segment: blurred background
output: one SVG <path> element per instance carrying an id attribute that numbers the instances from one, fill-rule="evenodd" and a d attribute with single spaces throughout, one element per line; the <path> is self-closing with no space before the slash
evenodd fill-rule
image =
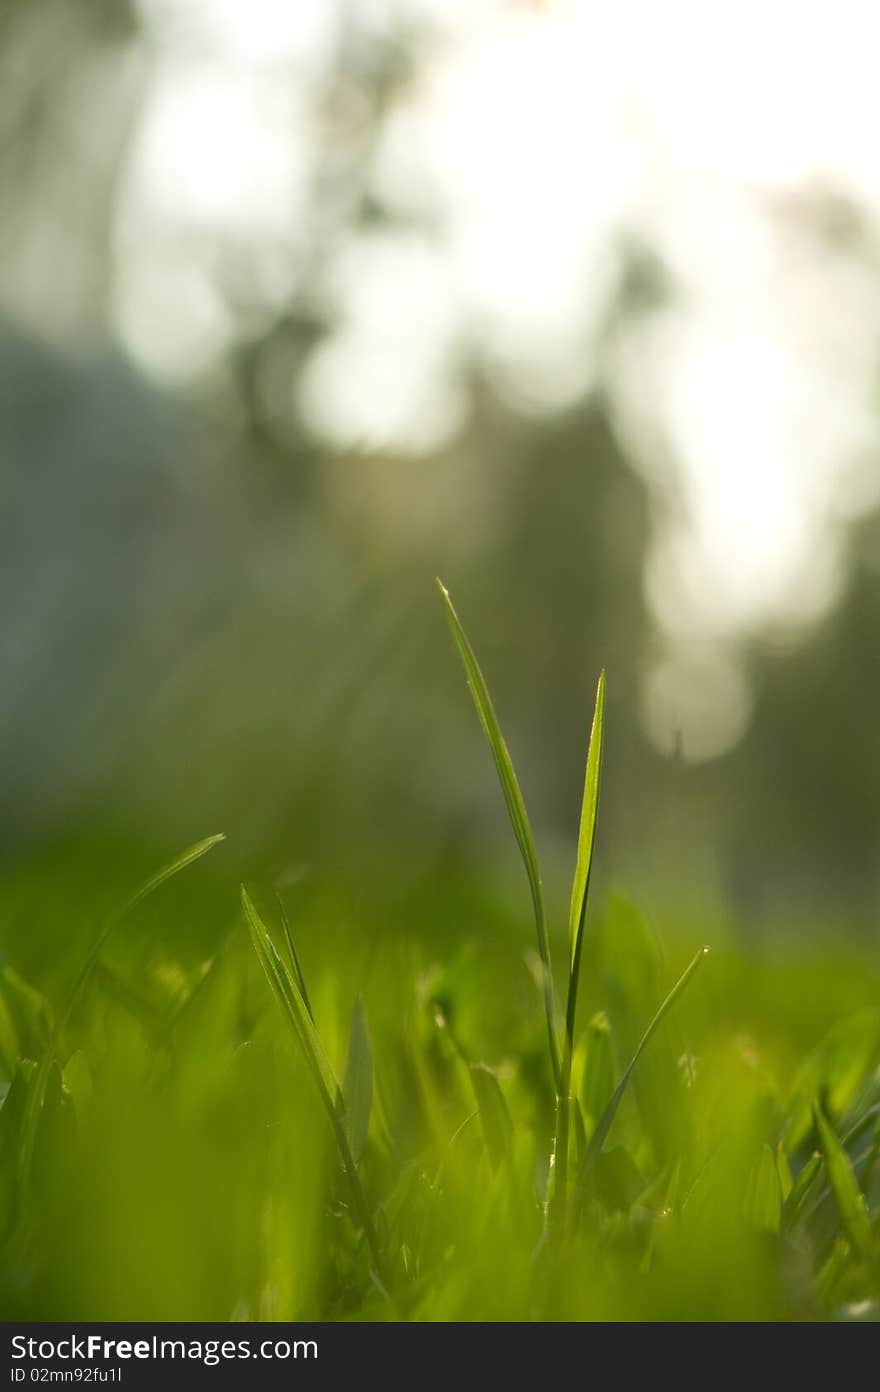
<path id="1" fill-rule="evenodd" d="M 745 935 L 829 923 L 857 934 L 875 928 L 880 880 L 880 168 L 876 156 L 878 19 L 864 3 L 719 7 L 633 0 L 218 0 L 2 0 L 0 27 L 0 851 L 8 873 L 70 847 L 141 846 L 146 859 L 224 829 L 234 859 L 288 880 L 342 878 L 380 914 L 387 899 L 477 867 L 527 912 L 506 817 L 433 585 L 446 580 L 488 676 L 558 897 L 570 868 L 596 676 L 608 668 L 609 720 L 600 851 L 603 881 L 674 917 L 728 914 Z"/>

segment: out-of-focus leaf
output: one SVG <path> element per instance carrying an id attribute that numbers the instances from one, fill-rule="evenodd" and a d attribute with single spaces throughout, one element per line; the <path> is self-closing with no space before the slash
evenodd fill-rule
<path id="1" fill-rule="evenodd" d="M 651 1019 L 663 1000 L 662 956 L 658 940 L 634 905 L 618 893 L 610 897 L 595 935 L 605 1008 L 612 1026 L 616 1057 L 625 1061 L 635 1051 L 647 1020 Z M 674 1046 L 667 1031 L 643 1061 L 632 1083 L 632 1090 L 651 1145 L 659 1159 L 667 1161 L 682 1149 L 689 1123 L 686 1093 L 677 1063 L 682 1048 Z"/>
<path id="2" fill-rule="evenodd" d="M 219 833 L 197 842 L 145 880 L 125 903 L 107 921 L 90 949 L 68 998 L 61 1025 L 66 1025 L 102 949 L 112 932 L 126 916 L 170 879 L 200 859 L 225 839 L 225 834 Z"/>
<path id="3" fill-rule="evenodd" d="M 19 1061 L 14 1070 L 10 1086 L 0 1108 L 0 1236 L 6 1235 L 14 1223 L 17 1210 L 17 1200 L 26 1171 L 31 1148 L 27 1134 L 30 1127 L 35 1131 L 38 1119 L 30 1105 L 30 1097 L 38 1072 L 38 1065 L 34 1061 L 25 1059 Z"/>
<path id="4" fill-rule="evenodd" d="M 0 972 L 0 1053 L 5 1064 L 5 1077 L 10 1078 L 18 1057 L 40 1057 L 47 1044 L 52 1030 L 52 1010 L 45 996 L 21 977 L 13 968 L 7 965 Z"/>
<path id="5" fill-rule="evenodd" d="M 880 1011 L 861 1012 L 835 1025 L 806 1060 L 794 1079 L 789 1106 L 789 1122 L 785 1137 L 787 1150 L 792 1153 L 806 1140 L 812 1125 L 812 1099 L 819 1099 L 824 1113 L 834 1120 L 841 1118 L 854 1101 L 864 1081 L 880 1061 Z"/>
<path id="6" fill-rule="evenodd" d="M 299 1044 L 329 1118 L 349 1184 L 356 1217 L 364 1233 L 378 1280 L 384 1289 L 388 1288 L 389 1274 L 369 1204 L 360 1179 L 350 1140 L 344 1098 L 292 968 L 281 957 L 265 924 L 244 885 L 241 885 L 241 902 L 254 949 L 274 994 Z"/>
<path id="7" fill-rule="evenodd" d="M 645 1031 L 637 1047 L 601 1117 L 589 1145 L 588 1151 L 578 1177 L 578 1191 L 582 1198 L 592 1169 L 600 1153 L 613 1122 L 629 1081 L 642 1053 L 652 1037 L 687 986 L 710 949 L 703 947 L 696 954 L 666 997 Z"/>
<path id="8" fill-rule="evenodd" d="M 2 991 L 0 991 L 0 1072 L 5 1083 L 11 1078 L 18 1058 L 21 1052 L 18 1035 L 12 1015 L 8 1007 Z"/>
<path id="9" fill-rule="evenodd" d="M 66 1094 L 62 1084 L 62 1073 L 57 1060 L 53 1060 L 49 1070 L 38 1119 L 32 1159 L 34 1176 L 38 1181 L 51 1175 L 59 1154 L 69 1154 L 74 1138 L 74 1114 L 70 1097 Z"/>
<path id="10" fill-rule="evenodd" d="M 360 996 L 355 1004 L 351 1022 L 347 1060 L 343 1084 L 343 1090 L 349 1139 L 353 1157 L 356 1163 L 360 1161 L 366 1144 L 372 1105 L 373 1083 L 373 1059 L 365 1008 Z"/>
<path id="11" fill-rule="evenodd" d="M 23 1059 L 17 1064 L 11 1082 L 0 1109 L 0 1152 L 8 1154 L 14 1151 L 16 1138 L 23 1124 L 26 1111 L 26 1100 L 37 1071 L 37 1064 L 33 1060 Z"/>
<path id="12" fill-rule="evenodd" d="M 816 1287 L 823 1301 L 833 1306 L 839 1298 L 840 1289 L 846 1284 L 847 1272 L 852 1260 L 851 1244 L 844 1235 L 838 1235 L 832 1246 L 825 1262 L 817 1273 L 815 1279 Z"/>
<path id="13" fill-rule="evenodd" d="M 775 1155 L 776 1167 L 780 1191 L 783 1203 L 787 1200 L 793 1189 L 793 1179 L 789 1162 L 783 1143 L 779 1141 L 777 1145 Z"/>
<path id="14" fill-rule="evenodd" d="M 509 1156 L 513 1138 L 513 1127 L 508 1108 L 496 1074 L 484 1064 L 474 1063 L 469 1068 L 491 1166 L 495 1168 Z"/>
<path id="15" fill-rule="evenodd" d="M 573 1124 L 572 1128 L 574 1135 L 575 1154 L 577 1166 L 581 1164 L 585 1158 L 589 1140 L 584 1120 L 583 1111 L 576 1097 L 570 1097 L 569 1102 L 570 1112 Z"/>
<path id="16" fill-rule="evenodd" d="M 873 1244 L 871 1226 L 866 1204 L 856 1181 L 849 1159 L 818 1103 L 814 1103 L 813 1112 L 815 1124 L 825 1163 L 829 1183 L 838 1211 L 843 1229 L 857 1251 L 864 1256 L 870 1255 Z"/>
<path id="17" fill-rule="evenodd" d="M 770 1147 L 766 1144 L 761 1146 L 758 1156 L 753 1167 L 744 1201 L 745 1218 L 758 1230 L 775 1234 L 779 1231 L 782 1207 L 782 1198 L 776 1160 Z"/>
<path id="18" fill-rule="evenodd" d="M 597 941 L 604 992 L 609 1016 L 614 1026 L 615 1038 L 626 1054 L 635 1049 L 646 1019 L 651 1019 L 661 1000 L 660 974 L 661 958 L 657 940 L 634 905 L 621 894 L 610 895 L 598 929 Z"/>
<path id="19" fill-rule="evenodd" d="M 276 897 L 282 920 L 283 931 L 292 969 L 298 986 L 309 1014 L 314 1019 L 313 1013 L 303 973 L 292 932 L 288 912 L 279 892 Z"/>
<path id="20" fill-rule="evenodd" d="M 124 917 L 145 899 L 151 895 L 170 879 L 200 859 L 226 839 L 224 833 L 218 833 L 203 839 L 188 848 L 145 880 L 119 911 L 119 917 Z"/>
<path id="21" fill-rule="evenodd" d="M 614 1146 L 600 1154 L 596 1162 L 595 1181 L 597 1195 L 605 1207 L 612 1210 L 627 1211 L 645 1190 L 645 1181 L 633 1158 L 623 1146 Z"/>
<path id="22" fill-rule="evenodd" d="M 783 1227 L 790 1228 L 797 1220 L 822 1168 L 822 1155 L 818 1152 L 814 1152 L 802 1167 L 794 1181 L 790 1194 L 786 1198 L 783 1208 L 782 1221 Z"/>
<path id="23" fill-rule="evenodd" d="M 77 1107 L 85 1106 L 91 1098 L 93 1085 L 92 1075 L 85 1052 L 77 1049 L 68 1060 L 63 1070 L 62 1076 L 65 1089 L 69 1092 L 74 1102 Z"/>
<path id="24" fill-rule="evenodd" d="M 587 1133 L 592 1134 L 614 1090 L 614 1065 L 610 1024 L 604 1010 L 593 1015 L 587 1030 L 586 1041 L 586 1052 L 581 1091 Z"/>
<path id="25" fill-rule="evenodd" d="M 880 1104 L 875 1104 L 859 1114 L 857 1119 L 843 1132 L 842 1144 L 847 1151 L 863 1136 L 880 1124 Z"/>
<path id="26" fill-rule="evenodd" d="M 871 1182 L 880 1156 L 880 1120 L 878 1120 L 874 1128 L 873 1135 L 869 1148 L 861 1163 L 861 1169 L 859 1173 L 859 1180 L 862 1191 L 867 1195 L 870 1191 Z"/>
<path id="27" fill-rule="evenodd" d="M 880 1300 L 864 1300 L 851 1302 L 835 1311 L 833 1315 L 834 1320 L 844 1322 L 880 1322 Z"/>

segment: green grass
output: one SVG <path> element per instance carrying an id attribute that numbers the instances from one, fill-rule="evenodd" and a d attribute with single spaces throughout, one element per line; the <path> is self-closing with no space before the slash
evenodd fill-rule
<path id="1" fill-rule="evenodd" d="M 491 885 L 451 866 L 376 906 L 327 877 L 278 897 L 260 883 L 235 894 L 233 848 L 209 837 L 148 878 L 120 912 L 99 911 L 98 870 L 117 883 L 122 869 L 100 853 L 37 862 L 0 885 L 6 956 L 0 975 L 0 1307 L 6 1318 L 113 1319 L 865 1319 L 880 1315 L 880 968 L 875 950 L 838 943 L 740 945 L 712 921 L 662 944 L 625 898 L 591 899 L 605 712 L 602 676 L 590 734 L 567 926 L 559 886 L 546 897 L 523 795 L 477 658 L 445 590 L 442 599 L 524 864 L 533 920 L 529 933 Z"/>

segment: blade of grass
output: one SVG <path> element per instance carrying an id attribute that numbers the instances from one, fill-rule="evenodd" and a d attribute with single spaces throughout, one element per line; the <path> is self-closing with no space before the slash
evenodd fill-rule
<path id="1" fill-rule="evenodd" d="M 245 917 L 255 951 L 274 993 L 298 1040 L 310 1071 L 319 1090 L 323 1103 L 333 1117 L 339 1117 L 342 1109 L 340 1089 L 333 1070 L 299 988 L 280 956 L 265 924 L 246 889 L 242 885 L 241 896 Z"/>
<path id="2" fill-rule="evenodd" d="M 695 955 L 664 1000 L 642 1036 L 613 1094 L 604 1111 L 592 1136 L 586 1157 L 578 1175 L 577 1188 L 581 1203 L 592 1170 L 605 1142 L 630 1079 L 643 1052 L 658 1028 L 684 991 L 710 949 L 704 945 Z"/>
<path id="3" fill-rule="evenodd" d="M 557 1136 L 554 1149 L 556 1159 L 555 1190 L 556 1223 L 564 1228 L 568 1183 L 569 1120 L 571 1109 L 569 1102 L 582 942 L 596 832 L 604 731 L 605 675 L 604 670 L 599 677 L 594 714 L 588 748 L 576 860 L 569 913 L 569 972 L 566 1005 L 565 1030 L 561 1068 L 561 1096 L 566 1104 L 557 1108 Z"/>
<path id="4" fill-rule="evenodd" d="M 354 1206 L 370 1251 L 378 1278 L 387 1294 L 389 1284 L 377 1233 L 352 1151 L 346 1121 L 342 1093 L 300 989 L 278 951 L 246 888 L 241 885 L 241 902 L 254 949 L 274 994 L 298 1041 L 328 1115 L 351 1192 Z"/>
<path id="5" fill-rule="evenodd" d="M 451 631 L 463 665 L 474 704 L 493 757 L 513 829 L 525 868 L 532 896 L 538 947 L 544 975 L 543 993 L 552 1071 L 556 1090 L 560 1092 L 562 1077 L 555 1027 L 552 968 L 542 889 L 533 837 L 524 802 L 509 752 L 503 737 L 485 679 L 446 588 L 438 577 L 437 583 Z"/>
<path id="6" fill-rule="evenodd" d="M 829 1183 L 844 1231 L 858 1253 L 867 1257 L 872 1251 L 873 1243 L 871 1224 L 864 1198 L 859 1188 L 848 1157 L 817 1101 L 812 1104 L 813 1116 L 824 1160 Z"/>
<path id="7" fill-rule="evenodd" d="M 194 863 L 227 838 L 224 833 L 218 833 L 201 840 L 191 846 L 144 881 L 118 912 L 115 921 L 121 920 L 140 903 L 158 889 L 171 878 Z"/>
<path id="8" fill-rule="evenodd" d="M 604 716 L 606 679 L 604 669 L 599 677 L 594 714 L 588 748 L 575 871 L 571 896 L 569 922 L 570 970 L 572 979 L 576 984 L 596 832 L 604 735 Z"/>
<path id="9" fill-rule="evenodd" d="M 275 893 L 281 917 L 285 941 L 291 961 L 291 965 L 305 1005 L 309 1015 L 314 1018 L 312 1009 L 307 990 L 304 976 L 292 934 L 289 917 L 284 902 L 280 893 Z"/>

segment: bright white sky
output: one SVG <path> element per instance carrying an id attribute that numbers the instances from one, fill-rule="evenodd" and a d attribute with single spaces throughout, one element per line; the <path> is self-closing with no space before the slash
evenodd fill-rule
<path id="1" fill-rule="evenodd" d="M 456 344 L 478 337 L 501 390 L 525 410 L 552 410 L 600 382 L 609 393 L 619 428 L 658 498 L 658 524 L 646 584 L 672 653 L 646 681 L 646 723 L 662 746 L 674 743 L 680 723 L 692 757 L 709 757 L 739 738 L 748 716 L 746 688 L 729 659 L 729 641 L 752 629 L 816 616 L 834 599 L 838 578 L 837 529 L 880 495 L 873 395 L 880 350 L 880 276 L 844 251 L 831 254 L 810 229 L 811 197 L 820 184 L 850 196 L 874 219 L 880 212 L 879 8 L 865 0 L 742 0 L 726 6 L 694 0 L 355 0 L 347 7 L 364 27 L 380 33 L 400 15 L 432 18 L 442 40 L 385 135 L 373 177 L 382 196 L 400 208 L 443 208 L 444 240 L 376 234 L 340 251 L 327 292 L 341 306 L 341 329 L 313 361 L 299 403 L 314 426 L 341 444 L 431 449 L 456 429 L 465 406 L 450 366 Z M 168 381 L 197 375 L 223 351 L 230 327 L 199 238 L 205 233 L 236 234 L 261 249 L 267 299 L 282 296 L 295 269 L 302 210 L 319 148 L 310 97 L 333 58 L 340 13 L 326 0 L 140 0 L 150 37 L 154 76 L 125 184 L 118 229 L 117 323 L 130 349 L 147 370 Z M 678 288 L 676 303 L 596 347 L 618 285 L 620 233 L 635 234 L 662 258 Z M 710 714 L 682 710 L 696 679 L 712 696 Z"/>

